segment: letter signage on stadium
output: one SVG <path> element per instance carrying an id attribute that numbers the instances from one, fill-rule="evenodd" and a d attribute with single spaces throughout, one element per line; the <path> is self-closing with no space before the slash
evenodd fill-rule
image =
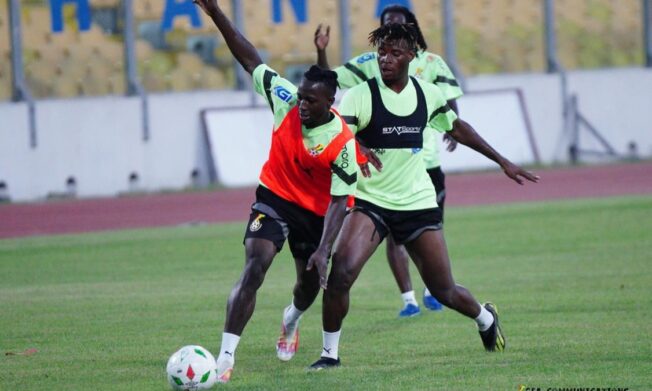
<path id="1" fill-rule="evenodd" d="M 63 7 L 67 4 L 76 4 L 76 17 L 80 31 L 88 31 L 91 26 L 91 10 L 89 0 L 50 0 L 51 20 L 51 26 L 52 32 L 58 33 L 63 31 L 64 27 L 63 18 Z"/>
<path id="2" fill-rule="evenodd" d="M 376 6 L 375 17 L 378 18 L 384 8 L 390 5 L 400 5 L 410 9 L 412 8 L 409 0 L 378 0 Z"/>
<path id="3" fill-rule="evenodd" d="M 287 0 L 293 11 L 297 22 L 300 24 L 304 24 L 308 22 L 306 0 Z M 285 0 L 272 0 L 272 19 L 275 24 L 281 24 L 283 21 L 282 4 Z"/>
<path id="4" fill-rule="evenodd" d="M 57 33 L 64 31 L 63 14 L 63 7 L 67 4 L 72 4 L 76 5 L 75 9 L 79 30 L 83 32 L 90 30 L 91 22 L 91 8 L 89 0 L 50 0 L 51 24 L 52 31 Z M 186 17 L 190 19 L 191 25 L 195 30 L 204 27 L 199 12 L 192 0 L 166 0 L 163 15 L 161 15 L 162 20 L 161 27 L 163 31 L 167 31 L 171 30 L 174 23 L 174 19 L 178 17 Z M 300 24 L 304 24 L 308 22 L 308 15 L 307 0 L 270 0 L 271 20 L 274 24 L 281 24 L 285 21 L 283 13 L 283 4 L 287 2 L 294 15 L 294 20 Z M 378 17 L 383 9 L 390 4 L 399 4 L 411 9 L 411 5 L 409 0 L 377 0 L 375 10 L 375 16 Z"/>
<path id="5" fill-rule="evenodd" d="M 179 16 L 185 16 L 189 18 L 193 28 L 197 29 L 202 27 L 202 23 L 199 14 L 198 7 L 193 2 L 193 0 L 166 0 L 166 4 L 163 16 L 162 27 L 162 31 L 168 31 L 172 29 L 174 19 Z"/>

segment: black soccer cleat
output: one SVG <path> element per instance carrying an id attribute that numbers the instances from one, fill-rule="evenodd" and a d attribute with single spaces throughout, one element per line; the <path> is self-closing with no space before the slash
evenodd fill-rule
<path id="1" fill-rule="evenodd" d="M 493 303 L 487 302 L 482 306 L 494 316 L 494 322 L 487 330 L 483 331 L 479 331 L 480 336 L 486 350 L 492 352 L 497 351 L 501 352 L 504 351 L 506 345 L 504 336 L 500 327 L 498 318 L 497 307 Z"/>
<path id="2" fill-rule="evenodd" d="M 341 364 L 340 359 L 335 359 L 327 357 L 319 357 L 321 358 L 308 367 L 308 371 L 317 371 L 334 368 L 339 367 Z"/>

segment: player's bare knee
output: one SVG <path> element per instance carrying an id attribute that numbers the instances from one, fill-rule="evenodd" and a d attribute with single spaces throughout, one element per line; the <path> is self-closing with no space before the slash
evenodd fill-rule
<path id="1" fill-rule="evenodd" d="M 256 259 L 253 257 L 247 258 L 247 263 L 243 272 L 241 286 L 245 289 L 253 289 L 257 290 L 262 284 L 264 280 L 266 272 L 266 268 L 261 259 Z"/>
<path id="2" fill-rule="evenodd" d="M 328 288 L 326 292 L 330 291 L 342 293 L 345 293 L 349 291 L 355 280 L 351 272 L 345 269 L 335 269 L 337 270 L 332 270 L 328 280 Z"/>
<path id="3" fill-rule="evenodd" d="M 300 296 L 314 299 L 318 293 L 320 288 L 319 285 L 318 278 L 314 279 L 313 277 L 308 279 L 303 279 L 299 281 L 295 284 L 294 291 L 294 296 Z"/>

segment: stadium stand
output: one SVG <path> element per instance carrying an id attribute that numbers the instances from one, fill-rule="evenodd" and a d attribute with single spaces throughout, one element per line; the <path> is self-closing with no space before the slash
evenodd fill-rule
<path id="1" fill-rule="evenodd" d="M 164 6 L 164 1 L 139 0 L 134 2 L 134 14 L 136 18 L 141 19 L 159 19 L 163 16 Z"/>
<path id="2" fill-rule="evenodd" d="M 642 29 L 642 2 L 638 1 L 618 2 L 605 0 L 585 1 L 559 0 L 556 11 L 559 22 L 558 42 L 559 46 L 559 55 L 563 64 L 569 69 L 624 66 L 643 63 L 643 52 L 641 51 L 643 35 L 639 33 Z"/>
<path id="3" fill-rule="evenodd" d="M 11 67 L 10 46 L 9 33 L 7 35 L 9 22 L 8 19 L 8 12 L 6 0 L 2 0 L 0 3 L 0 101 L 11 99 Z"/>
<path id="4" fill-rule="evenodd" d="M 11 96 L 11 63 L 10 50 L 9 35 L 0 33 L 0 100 L 8 100 Z M 0 3 L 0 31 L 8 31 L 8 20 L 6 7 L 2 7 L 6 4 Z"/>
<path id="5" fill-rule="evenodd" d="M 498 0 L 492 1 L 482 0 L 473 2 L 469 1 L 462 1 L 456 2 L 455 18 L 459 60 L 462 71 L 468 74 L 485 73 L 535 71 L 542 71 L 545 64 L 543 56 L 543 42 L 542 7 L 541 2 L 505 0 Z"/>
<path id="6" fill-rule="evenodd" d="M 125 93 L 124 49 L 118 19 L 120 0 L 91 0 L 93 23 L 90 31 L 79 33 L 73 6 L 64 6 L 64 32 L 51 33 L 49 2 L 45 0 L 22 1 L 23 55 L 27 80 L 36 98 L 118 94 Z M 171 32 L 162 32 L 160 28 L 166 2 L 159 0 L 138 0 L 133 2 L 137 35 L 136 48 L 139 77 L 147 91 L 156 91 L 233 88 L 234 84 L 233 62 L 210 20 L 201 13 L 202 28 L 194 29 L 187 17 L 175 17 Z M 455 0 L 455 9 L 458 61 L 464 74 L 530 72 L 544 71 L 543 9 L 539 0 Z M 560 61 L 568 69 L 635 65 L 643 63 L 641 5 L 640 1 L 584 0 L 555 0 Z M 338 33 L 338 0 L 326 0 L 308 8 L 308 23 L 298 24 L 289 1 L 282 1 L 283 24 L 272 24 L 270 1 L 242 1 L 246 34 L 260 51 L 262 58 L 281 73 L 300 74 L 300 68 L 316 61 L 311 36 L 318 23 L 333 25 L 330 53 L 333 65 L 343 61 L 339 56 L 340 45 Z M 412 0 L 412 4 L 431 50 L 443 54 L 441 0 Z M 368 50 L 367 34 L 379 25 L 369 2 L 350 2 L 351 40 L 353 55 Z M 1 0 L 0 8 L 0 100 L 10 98 L 11 77 L 7 1 Z M 231 2 L 224 2 L 225 10 L 231 15 Z"/>
<path id="7" fill-rule="evenodd" d="M 95 21 L 89 31 L 79 32 L 73 8 L 64 7 L 64 32 L 52 34 L 50 24 L 50 11 L 45 1 L 32 1 L 23 5 L 22 19 L 25 74 L 35 97 L 71 97 L 125 93 L 124 49 L 121 34 L 107 34 Z M 186 42 L 189 37 L 193 37 L 202 30 L 191 30 L 190 22 L 184 22 L 184 18 L 176 18 L 173 32 L 166 35 L 181 38 L 178 44 L 169 46 L 168 50 L 156 50 L 144 37 L 136 40 L 136 54 L 139 65 L 139 74 L 146 88 L 153 91 L 226 88 L 228 81 L 224 71 L 203 63 L 200 57 Z M 164 1 L 134 1 L 137 24 L 155 21 L 157 29 L 163 12 Z M 3 61 L 0 73 L 1 99 L 8 99 L 10 95 L 10 64 Z M 121 3 L 117 0 L 98 0 L 90 2 L 93 9 L 117 9 Z M 9 34 L 0 34 L 4 59 L 9 59 L 9 50 L 4 48 L 9 46 Z M 6 26 L 7 15 L 5 8 L 0 15 L 0 25 Z M 203 53 L 204 58 L 211 57 Z"/>
<path id="8" fill-rule="evenodd" d="M 11 98 L 11 68 L 10 55 L 9 51 L 4 49 L 4 46 L 1 52 L 0 50 L 0 101 L 7 100 Z"/>

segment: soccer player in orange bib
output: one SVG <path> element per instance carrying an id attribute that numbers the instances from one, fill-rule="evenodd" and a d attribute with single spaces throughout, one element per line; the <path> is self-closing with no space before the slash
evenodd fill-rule
<path id="1" fill-rule="evenodd" d="M 212 19 L 224 38 L 233 55 L 253 78 L 254 90 L 265 98 L 275 116 L 269 158 L 262 170 L 244 241 L 246 258 L 244 270 L 230 294 L 220 350 L 217 360 L 218 382 L 229 382 L 235 362 L 234 354 L 244 328 L 254 311 L 257 290 L 262 284 L 267 270 L 287 239 L 295 262 L 296 276 L 292 302 L 284 312 L 281 336 L 277 344 L 277 356 L 283 360 L 288 360 L 294 355 L 299 341 L 298 324 L 302 313 L 313 303 L 321 286 L 325 287 L 328 261 L 332 247 L 344 219 L 348 197 L 354 193 L 357 180 L 356 148 L 353 134 L 338 113 L 332 107 L 337 86 L 335 72 L 313 66 L 306 72 L 298 88 L 263 63 L 254 47 L 233 25 L 223 12 L 215 0 L 194 0 Z"/>

